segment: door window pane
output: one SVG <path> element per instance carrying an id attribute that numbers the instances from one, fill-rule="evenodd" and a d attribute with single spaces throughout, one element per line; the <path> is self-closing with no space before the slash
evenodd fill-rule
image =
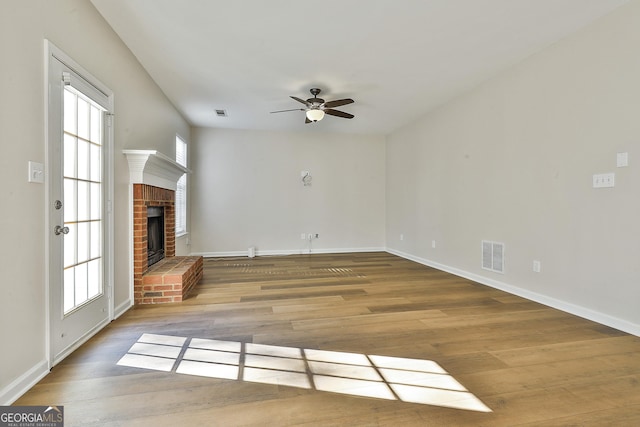
<path id="1" fill-rule="evenodd" d="M 76 254 L 75 250 L 76 246 L 76 235 L 77 237 L 76 228 L 77 224 L 69 224 L 65 226 L 67 226 L 69 230 L 68 234 L 64 235 L 64 267 L 67 268 L 76 264 Z"/>
<path id="2" fill-rule="evenodd" d="M 75 267 L 75 299 L 74 304 L 77 306 L 87 301 L 88 297 L 88 279 L 87 275 L 88 271 L 86 263 L 79 265 Z"/>
<path id="3" fill-rule="evenodd" d="M 89 218 L 92 220 L 100 220 L 102 215 L 101 214 L 101 185 L 98 183 L 90 183 L 90 214 Z"/>
<path id="4" fill-rule="evenodd" d="M 64 134 L 64 164 L 63 175 L 70 178 L 77 177 L 76 172 L 76 138 L 68 134 Z"/>
<path id="5" fill-rule="evenodd" d="M 77 223 L 78 236 L 77 243 L 77 261 L 78 263 L 87 261 L 89 258 L 89 222 Z"/>
<path id="6" fill-rule="evenodd" d="M 74 267 L 72 267 L 64 270 L 64 290 L 63 288 L 64 298 L 63 305 L 65 314 L 74 307 L 75 295 L 75 272 Z"/>
<path id="7" fill-rule="evenodd" d="M 78 130 L 77 135 L 81 138 L 88 140 L 90 135 L 89 134 L 89 120 L 90 108 L 88 102 L 80 97 L 78 97 L 78 112 L 77 116 Z"/>
<path id="8" fill-rule="evenodd" d="M 101 151 L 102 147 L 94 144 L 90 144 L 90 175 L 89 179 L 93 181 L 101 181 L 102 174 L 101 161 Z"/>
<path id="9" fill-rule="evenodd" d="M 90 254 L 89 256 L 92 260 L 101 256 L 102 239 L 101 238 L 101 222 L 97 221 L 92 221 L 90 228 L 91 232 L 90 247 Z"/>
<path id="10" fill-rule="evenodd" d="M 101 273 L 101 261 L 99 258 L 88 263 L 88 298 L 92 298 L 99 295 L 101 287 Z"/>
<path id="11" fill-rule="evenodd" d="M 77 178 L 84 180 L 89 180 L 89 168 L 90 164 L 89 153 L 89 143 L 81 139 L 78 139 L 77 164 Z"/>
<path id="12" fill-rule="evenodd" d="M 89 186 L 87 182 L 81 181 L 77 181 L 77 199 L 78 221 L 84 221 L 89 219 Z"/>
<path id="13" fill-rule="evenodd" d="M 77 95 L 70 91 L 66 90 L 64 92 L 64 131 L 73 134 L 77 134 Z"/>
<path id="14" fill-rule="evenodd" d="M 64 196 L 63 200 L 64 214 L 64 223 L 74 222 L 77 220 L 76 193 L 76 185 L 77 181 L 72 179 L 64 178 Z"/>

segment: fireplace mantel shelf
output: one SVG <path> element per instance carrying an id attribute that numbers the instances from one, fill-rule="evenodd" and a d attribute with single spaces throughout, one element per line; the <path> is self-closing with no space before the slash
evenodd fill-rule
<path id="1" fill-rule="evenodd" d="M 121 151 L 126 155 L 129 164 L 130 176 L 130 182 L 133 184 L 145 184 L 172 190 L 176 190 L 177 186 L 177 182 L 184 173 L 191 173 L 191 171 L 176 162 L 167 156 L 155 150 L 138 150 L 129 149 Z"/>

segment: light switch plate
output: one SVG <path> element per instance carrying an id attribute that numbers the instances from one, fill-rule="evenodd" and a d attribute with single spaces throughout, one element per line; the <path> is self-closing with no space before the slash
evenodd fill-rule
<path id="1" fill-rule="evenodd" d="M 41 163 L 30 161 L 28 163 L 28 182 L 37 183 L 44 183 L 44 165 Z"/>

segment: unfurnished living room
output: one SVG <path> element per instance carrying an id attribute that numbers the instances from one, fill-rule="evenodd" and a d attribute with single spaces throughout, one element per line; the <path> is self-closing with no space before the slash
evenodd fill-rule
<path id="1" fill-rule="evenodd" d="M 3 297 L 0 301 L 0 425 L 39 419 L 64 426 L 635 426 L 640 424 L 640 119 L 640 0 L 326 0 L 317 4 L 297 1 L 103 0 L 4 0 L 0 5 L 2 64 L 0 68 L 0 165 L 3 235 L 0 250 Z"/>

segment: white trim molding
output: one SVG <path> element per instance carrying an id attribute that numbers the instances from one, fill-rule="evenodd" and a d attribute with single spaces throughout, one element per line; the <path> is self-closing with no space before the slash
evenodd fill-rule
<path id="1" fill-rule="evenodd" d="M 20 397 L 35 385 L 50 372 L 48 360 L 44 359 L 38 363 L 0 391 L 0 405 L 5 406 L 11 405 Z"/>
<path id="2" fill-rule="evenodd" d="M 294 255 L 327 254 L 350 253 L 384 252 L 386 252 L 386 248 L 374 247 L 369 248 L 344 248 L 322 249 L 314 249 L 310 252 L 306 249 L 278 250 L 262 250 L 256 249 L 255 254 L 257 256 L 279 256 Z M 244 251 L 209 252 L 193 252 L 188 255 L 193 256 L 202 256 L 205 258 L 241 257 L 249 257 L 249 250 Z"/>
<path id="3" fill-rule="evenodd" d="M 135 184 L 145 184 L 172 190 L 177 190 L 177 182 L 183 174 L 192 172 L 189 169 L 179 164 L 167 156 L 155 150 L 131 150 L 127 149 L 122 151 L 126 156 L 128 161 L 130 174 L 130 183 Z"/>
<path id="4" fill-rule="evenodd" d="M 618 318 L 584 307 L 531 291 L 512 285 L 442 264 L 393 249 L 387 248 L 387 252 L 398 256 L 421 264 L 430 267 L 456 275 L 473 281 L 541 304 L 605 325 L 636 336 L 640 336 L 640 325 Z"/>

